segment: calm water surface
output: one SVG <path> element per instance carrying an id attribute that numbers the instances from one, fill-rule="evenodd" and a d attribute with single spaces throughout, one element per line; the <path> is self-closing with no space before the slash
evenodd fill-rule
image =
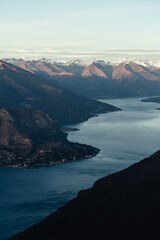
<path id="1" fill-rule="evenodd" d="M 78 191 L 92 186 L 93 182 L 99 178 L 124 168 L 138 161 L 160 149 L 159 138 L 160 140 L 160 111 L 156 110 L 159 105 L 155 103 L 144 103 L 140 102 L 140 98 L 126 99 L 102 100 L 123 109 L 124 111 L 105 114 L 93 118 L 84 123 L 73 125 L 81 130 L 69 133 L 69 140 L 89 144 L 97 147 L 101 149 L 100 153 L 96 157 L 86 160 L 49 167 L 45 167 L 37 169 L 24 169 L 0 168 L 0 240 L 6 239 L 16 233 L 39 221 L 69 200 L 76 196 Z"/>

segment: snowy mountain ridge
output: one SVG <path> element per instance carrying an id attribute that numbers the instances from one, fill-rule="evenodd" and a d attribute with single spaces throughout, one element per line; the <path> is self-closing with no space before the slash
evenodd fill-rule
<path id="1" fill-rule="evenodd" d="M 82 66 L 88 66 L 94 63 L 104 66 L 109 65 L 113 66 L 117 66 L 121 64 L 128 64 L 131 62 L 133 62 L 139 65 L 141 65 L 145 67 L 154 68 L 160 68 L 160 59 L 154 59 L 140 60 L 136 60 L 128 58 L 123 58 L 117 61 L 107 61 L 99 59 L 100 60 L 92 59 L 88 61 L 83 61 L 79 59 L 68 61 L 55 61 L 51 59 L 41 58 L 43 59 L 31 59 L 23 57 L 24 58 L 3 58 L 0 60 L 13 64 L 20 63 L 25 61 L 30 62 L 50 63 L 55 64 L 61 66 L 75 66 L 73 65 Z"/>

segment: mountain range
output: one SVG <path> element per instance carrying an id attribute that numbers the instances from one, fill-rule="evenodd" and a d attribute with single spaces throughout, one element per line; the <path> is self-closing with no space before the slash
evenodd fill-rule
<path id="1" fill-rule="evenodd" d="M 96 60 L 86 63 L 79 60 L 67 62 L 57 62 L 45 59 L 36 60 L 22 59 L 15 59 L 4 59 L 4 61 L 11 63 L 33 73 L 60 85 L 71 90 L 92 98 L 106 98 L 125 97 L 148 96 L 157 95 L 160 90 L 160 61 L 157 60 L 135 61 L 128 59 L 122 61 L 114 62 L 108 62 L 101 60 Z"/>
<path id="2" fill-rule="evenodd" d="M 87 190 L 80 191 L 77 197 L 69 202 L 54 213 L 50 215 L 42 221 L 13 237 L 9 240 L 59 240 L 85 240 L 104 240 L 108 239 L 113 240 L 121 239 L 126 240 L 144 240 L 149 239 L 155 240 L 160 239 L 160 232 L 159 228 L 160 222 L 160 193 L 159 189 L 160 183 L 160 150 L 150 157 L 143 160 L 126 169 L 103 178 L 94 183 L 93 187 Z"/>
<path id="3" fill-rule="evenodd" d="M 25 70 L 12 64 L 0 61 L 0 108 L 15 109 L 27 108 L 33 110 L 40 110 L 47 114 L 52 118 L 60 123 L 72 123 L 84 121 L 91 117 L 103 112 L 117 111 L 119 109 L 111 105 L 107 104 L 94 100 L 89 99 L 79 94 L 63 88 L 58 85 L 53 81 L 40 77 L 36 74 Z"/>

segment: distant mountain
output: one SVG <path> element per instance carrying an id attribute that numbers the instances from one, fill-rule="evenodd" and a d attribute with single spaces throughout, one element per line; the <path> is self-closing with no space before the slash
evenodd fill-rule
<path id="1" fill-rule="evenodd" d="M 145 96 L 156 95 L 160 92 L 160 70 L 156 68 L 151 69 L 138 64 L 133 62 L 126 63 L 122 63 L 118 65 L 106 64 L 103 62 L 96 61 L 98 62 L 94 62 L 90 65 L 85 66 L 81 75 L 76 75 L 68 77 L 69 76 L 55 76 L 49 79 L 55 81 L 69 89 L 71 89 L 84 95 L 94 98 L 104 98 L 127 97 Z"/>
<path id="2" fill-rule="evenodd" d="M 92 63 L 92 64 L 86 67 L 85 68 L 83 71 L 82 76 L 85 77 L 89 77 L 96 76 L 105 78 L 109 78 L 107 76 L 103 71 L 104 70 L 102 70 L 97 66 L 95 65 L 97 64 Z"/>
<path id="3" fill-rule="evenodd" d="M 48 165 L 54 165 L 54 164 L 77 160 L 87 158 L 95 155 L 100 151 L 93 147 L 82 144 L 72 143 L 67 140 L 67 134 L 63 132 L 60 126 L 56 123 L 46 114 L 40 111 L 32 111 L 27 109 L 17 110 L 12 110 L 0 109 L 0 167 L 27 167 L 25 168 L 38 167 Z"/>
<path id="4" fill-rule="evenodd" d="M 153 60 L 147 60 L 141 61 L 137 61 L 138 64 L 151 68 L 160 68 L 160 60 L 155 59 Z"/>
<path id="5" fill-rule="evenodd" d="M 89 99 L 78 94 L 64 89 L 58 86 L 55 82 L 42 78 L 37 75 L 16 66 L 5 62 L 0 60 L 0 107 L 3 108 L 15 109 L 26 108 L 34 110 L 40 110 L 46 113 L 51 117 L 61 123 L 70 123 L 84 121 L 91 117 L 103 112 L 117 111 L 119 109 L 111 105 Z"/>
<path id="6" fill-rule="evenodd" d="M 152 98 L 147 98 L 140 100 L 143 102 L 151 102 L 160 103 L 160 97 L 154 97 Z"/>
<path id="7" fill-rule="evenodd" d="M 112 73 L 113 79 L 117 79 L 121 80 L 128 79 L 134 80 L 139 79 L 154 80 L 152 81 L 160 80 L 160 75 L 156 74 L 153 72 L 148 68 L 133 62 L 131 62 L 127 64 L 123 63 L 117 66 L 113 67 L 113 75 Z"/>
<path id="8" fill-rule="evenodd" d="M 50 60 L 43 59 L 37 60 L 9 59 L 5 59 L 5 61 L 10 62 L 22 68 L 37 74 L 40 76 L 53 81 L 70 90 L 72 90 L 89 97 L 94 98 L 131 97 L 157 95 L 160 90 L 160 61 L 156 60 L 140 61 L 133 61 L 129 59 L 125 59 L 121 61 L 115 62 L 106 62 L 102 60 L 94 61 L 85 63 L 79 60 L 67 62 L 54 62 Z"/>
<path id="9" fill-rule="evenodd" d="M 60 208 L 54 213 L 50 215 L 41 222 L 36 224 L 25 231 L 11 238 L 10 240 L 59 240 L 85 240 L 104 240 L 109 239 L 115 240 L 119 239 L 128 240 L 143 240 L 150 239 L 155 240 L 160 239 L 160 231 L 159 227 L 160 223 L 160 154 L 160 150 L 150 157 L 139 162 L 124 170 L 108 176 L 99 180 L 89 190 L 80 191 L 77 197 L 69 202 L 64 206 Z"/>
<path id="10" fill-rule="evenodd" d="M 122 63 L 129 64 L 131 62 L 133 62 L 139 65 L 140 65 L 151 68 L 160 68 L 160 61 L 159 59 L 155 59 L 141 60 L 133 60 L 135 59 L 124 57 L 126 58 L 123 58 L 117 61 L 113 61 L 109 63 L 114 66 L 119 65 Z"/>

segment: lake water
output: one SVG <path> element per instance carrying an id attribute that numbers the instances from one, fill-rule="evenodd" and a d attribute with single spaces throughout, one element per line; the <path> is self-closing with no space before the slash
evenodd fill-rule
<path id="1" fill-rule="evenodd" d="M 159 105 L 155 103 L 142 103 L 140 98 L 124 99 L 102 100 L 123 109 L 124 111 L 105 114 L 89 119 L 88 121 L 74 126 L 80 129 L 80 131 L 70 132 L 68 139 L 72 141 L 89 144 L 97 147 L 101 149 L 100 153 L 95 157 L 90 159 L 64 164 L 36 169 L 24 169 L 0 168 L 0 240 L 6 239 L 22 230 L 39 221 L 69 200 L 76 196 L 77 192 L 82 189 L 90 187 L 97 179 L 124 168 L 138 161 L 160 149 L 160 111 L 156 110 Z"/>

